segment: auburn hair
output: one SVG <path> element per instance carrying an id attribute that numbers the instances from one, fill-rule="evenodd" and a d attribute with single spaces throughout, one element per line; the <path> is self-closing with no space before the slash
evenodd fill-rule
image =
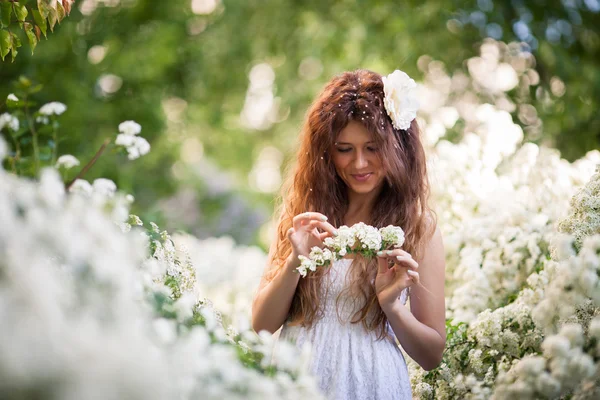
<path id="1" fill-rule="evenodd" d="M 405 242 L 402 248 L 412 254 L 416 260 L 420 257 L 427 240 L 433 233 L 435 226 L 435 213 L 428 207 L 429 189 L 425 154 L 420 138 L 420 132 L 415 119 L 407 130 L 395 129 L 384 107 L 384 89 L 381 75 L 364 69 L 339 74 L 327 83 L 308 110 L 302 127 L 296 163 L 292 166 L 282 187 L 278 210 L 279 219 L 275 239 L 269 256 L 270 268 L 266 276 L 267 281 L 273 279 L 284 265 L 292 250 L 285 233 L 292 227 L 292 217 L 307 211 L 319 212 L 327 216 L 330 223 L 336 227 L 343 225 L 348 206 L 347 186 L 337 174 L 330 153 L 340 131 L 353 120 L 363 124 L 373 137 L 379 150 L 378 154 L 386 173 L 386 181 L 372 210 L 369 221 L 362 221 L 378 228 L 390 225 L 400 226 L 405 231 Z M 377 272 L 377 262 L 358 259 L 352 264 L 350 283 L 344 291 L 346 297 L 360 302 L 361 306 L 350 319 L 351 323 L 362 323 L 367 330 L 377 330 L 379 339 L 385 336 L 387 319 L 378 302 L 373 283 Z M 320 291 L 324 276 L 329 272 L 329 268 L 321 268 L 300 279 L 288 315 L 288 323 L 310 327 L 322 314 Z M 339 311 L 340 294 L 336 302 Z"/>

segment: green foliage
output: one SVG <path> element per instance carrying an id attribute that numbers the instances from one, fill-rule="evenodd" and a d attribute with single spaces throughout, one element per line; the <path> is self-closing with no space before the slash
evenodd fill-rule
<path id="1" fill-rule="evenodd" d="M 48 23 L 52 32 L 55 24 L 61 22 L 70 12 L 71 6 L 74 0 L 37 0 L 37 3 L 31 0 L 0 0 L 0 56 L 3 61 L 10 50 L 13 63 L 18 53 L 17 49 L 22 46 L 18 34 L 13 30 L 18 26 L 23 33 L 31 48 L 32 54 L 43 33 L 45 37 Z"/>
<path id="2" fill-rule="evenodd" d="M 307 107 L 326 81 L 339 72 L 363 67 L 386 73 L 398 68 L 420 80 L 419 58 L 426 54 L 444 63 L 447 70 L 466 69 L 465 60 L 478 54 L 478 43 L 490 35 L 506 42 L 518 40 L 535 55 L 540 83 L 508 94 L 516 106 L 512 116 L 523 126 L 527 140 L 556 146 L 571 160 L 600 145 L 599 93 L 600 87 L 599 14 L 580 2 L 545 4 L 541 2 L 442 1 L 359 1 L 341 0 L 336 2 L 267 0 L 262 2 L 221 0 L 210 14 L 194 13 L 191 0 L 152 1 L 131 0 L 114 7 L 101 2 L 85 9 L 80 1 L 45 45 L 37 47 L 34 58 L 25 51 L 12 63 L 0 63 L 0 77 L 5 83 L 25 74 L 46 85 L 40 101 L 58 100 L 69 105 L 71 111 L 62 117 L 62 124 L 69 127 L 69 141 L 60 145 L 65 152 L 90 158 L 116 124 L 130 118 L 140 123 L 154 151 L 134 167 L 100 160 L 89 175 L 113 179 L 121 189 L 136 195 L 136 213 L 163 223 L 162 210 L 157 201 L 175 194 L 180 187 L 191 188 L 198 194 L 195 203 L 205 214 L 181 228 L 205 236 L 194 230 L 201 223 L 221 220 L 232 198 L 246 210 L 271 208 L 274 194 L 257 192 L 247 184 L 249 173 L 263 148 L 273 145 L 285 155 L 282 165 L 289 163 Z M 258 130 L 239 122 L 246 101 L 251 70 L 263 62 L 273 69 L 272 100 L 280 104 L 274 123 Z M 230 174 L 231 185 L 217 195 L 196 171 L 205 167 L 182 159 L 181 152 L 191 137 L 201 143 L 202 155 Z M 49 1 L 33 2 L 18 1 L 28 10 L 23 39 L 47 34 L 48 25 L 52 30 L 61 12 L 48 9 Z M 235 232 L 244 224 L 254 231 L 265 220 L 264 216 L 219 230 L 215 227 L 213 232 L 233 234 L 240 242 L 257 241 Z M 0 52 L 6 55 L 15 48 L 14 34 L 0 28 Z M 543 126 L 532 125 L 523 115 L 520 105 L 532 105 Z M 521 39 L 514 24 L 524 20 L 532 38 Z M 552 33 L 557 26 L 566 26 L 563 20 L 569 24 L 558 40 Z"/>

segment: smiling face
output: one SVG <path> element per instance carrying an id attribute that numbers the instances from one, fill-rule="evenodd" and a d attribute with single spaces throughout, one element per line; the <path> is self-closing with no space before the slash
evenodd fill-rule
<path id="1" fill-rule="evenodd" d="M 332 159 L 337 173 L 346 184 L 351 192 L 358 194 L 366 194 L 381 188 L 385 179 L 385 172 L 380 157 L 378 148 L 376 143 L 371 135 L 363 125 L 355 121 L 351 121 L 345 128 L 341 130 L 333 147 L 332 152 Z"/>

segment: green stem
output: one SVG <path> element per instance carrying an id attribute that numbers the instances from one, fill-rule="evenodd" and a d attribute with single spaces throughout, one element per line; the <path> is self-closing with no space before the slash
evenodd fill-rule
<path id="1" fill-rule="evenodd" d="M 15 156 L 14 156 L 12 161 L 13 173 L 18 174 L 17 164 L 20 157 L 20 148 L 18 140 L 11 135 L 10 135 L 14 142 L 15 148 Z"/>
<path id="2" fill-rule="evenodd" d="M 52 125 L 53 127 L 53 143 L 54 143 L 52 151 L 51 165 L 53 166 L 56 164 L 57 158 L 57 148 L 58 144 L 57 139 L 57 132 L 56 127 L 54 121 Z"/>
<path id="3" fill-rule="evenodd" d="M 34 122 L 29 112 L 29 108 L 27 102 L 27 93 L 24 97 L 25 108 L 25 112 L 29 127 L 32 134 L 32 142 L 34 154 L 34 176 L 37 177 L 39 169 L 39 152 L 38 137 L 37 132 L 35 129 Z"/>

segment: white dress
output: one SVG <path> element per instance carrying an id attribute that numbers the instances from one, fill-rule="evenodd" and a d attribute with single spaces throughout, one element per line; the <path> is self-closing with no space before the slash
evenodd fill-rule
<path id="1" fill-rule="evenodd" d="M 352 262 L 351 258 L 335 261 L 330 273 L 325 275 L 325 285 L 329 285 L 329 290 L 322 289 L 321 293 L 325 301 L 323 318 L 316 321 L 310 329 L 299 326 L 290 326 L 284 323 L 279 340 L 290 340 L 300 347 L 307 341 L 311 344 L 312 352 L 310 367 L 321 389 L 328 399 L 343 400 L 391 400 L 412 399 L 411 388 L 406 363 L 401 351 L 395 341 L 394 333 L 388 323 L 388 335 L 384 339 L 377 341 L 377 331 L 368 332 L 361 323 L 351 325 L 347 317 L 353 314 L 351 304 L 340 301 L 340 314 L 344 319 L 340 320 L 336 311 L 336 298 L 346 283 L 346 273 Z M 407 292 L 405 289 L 400 297 L 401 302 L 406 304 Z"/>

